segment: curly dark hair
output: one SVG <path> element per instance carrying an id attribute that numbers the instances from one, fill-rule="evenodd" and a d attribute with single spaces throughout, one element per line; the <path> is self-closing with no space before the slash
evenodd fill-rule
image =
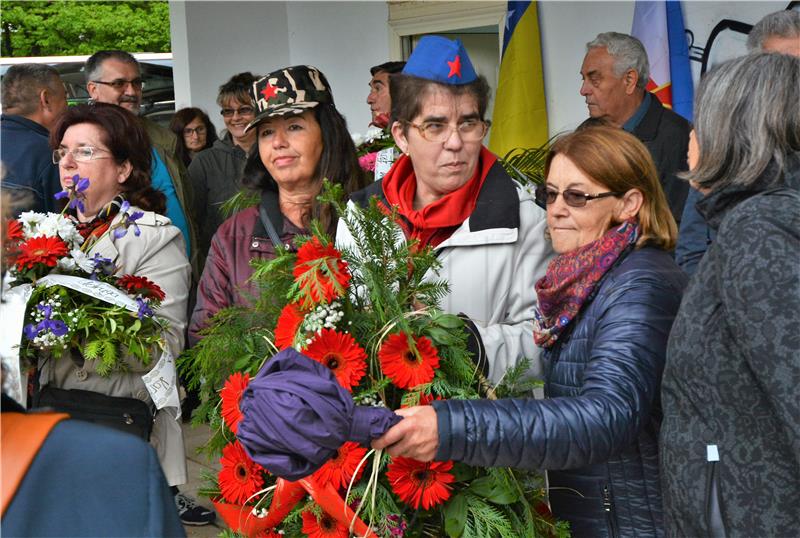
<path id="1" fill-rule="evenodd" d="M 86 123 L 98 126 L 103 132 L 103 142 L 108 148 L 117 164 L 121 164 L 126 161 L 130 162 L 132 168 L 129 176 L 122 186 L 127 199 L 132 204 L 146 210 L 164 214 L 166 206 L 166 199 L 164 194 L 154 189 L 151 183 L 151 142 L 139 118 L 124 108 L 106 103 L 98 103 L 90 105 L 85 104 L 69 107 L 50 134 L 50 146 L 54 149 L 58 148 L 66 131 L 71 126 Z"/>

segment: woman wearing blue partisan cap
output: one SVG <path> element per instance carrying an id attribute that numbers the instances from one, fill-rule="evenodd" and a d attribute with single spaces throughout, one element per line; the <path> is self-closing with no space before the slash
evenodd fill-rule
<path id="1" fill-rule="evenodd" d="M 442 266 L 435 278 L 446 279 L 451 290 L 441 305 L 446 312 L 466 314 L 472 336 L 470 346 L 489 380 L 498 384 L 507 369 L 523 358 L 532 359 L 532 374 L 540 374 L 538 350 L 533 341 L 534 284 L 544 273 L 553 250 L 545 238 L 545 212 L 535 204 L 531 195 L 522 189 L 507 175 L 495 156 L 481 144 L 489 126 L 485 119 L 489 88 L 484 78 L 477 76 L 462 43 L 437 36 L 425 36 L 419 42 L 401 73 L 389 76 L 392 105 L 392 135 L 403 154 L 383 179 L 351 197 L 354 204 L 366 205 L 370 197 L 378 196 L 384 204 L 398 206 L 405 240 L 415 239 L 436 251 Z M 353 238 L 345 226 L 338 226 L 337 243 L 348 246 Z"/>
<path id="2" fill-rule="evenodd" d="M 293 237 L 307 233 L 310 219 L 317 219 L 333 234 L 336 224 L 332 209 L 315 201 L 324 178 L 342 185 L 348 194 L 366 185 L 345 120 L 336 108 L 326 77 L 314 67 L 300 65 L 277 70 L 256 81 L 251 88 L 251 95 L 257 114 L 246 130 L 257 129 L 256 151 L 251 151 L 244 169 L 243 184 L 261 190 L 261 203 L 256 207 L 245 209 L 225 221 L 213 236 L 206 264 L 198 287 L 197 301 L 189 327 L 192 344 L 198 340 L 197 333 L 217 311 L 228 306 L 247 304 L 257 291 L 248 281 L 253 271 L 249 263 L 252 258 L 267 259 L 274 257 L 276 245 L 286 245 L 293 249 Z"/>

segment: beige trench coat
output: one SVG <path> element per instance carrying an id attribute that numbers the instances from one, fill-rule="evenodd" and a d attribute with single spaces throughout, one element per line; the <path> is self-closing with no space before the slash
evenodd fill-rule
<path id="1" fill-rule="evenodd" d="M 107 233 L 90 249 L 89 255 L 99 254 L 110 259 L 118 268 L 118 275 L 128 274 L 147 277 L 161 287 L 167 296 L 155 313 L 168 320 L 167 347 L 176 358 L 184 347 L 184 331 L 187 320 L 187 302 L 189 287 L 190 269 L 181 232 L 165 217 L 152 212 L 146 212 L 137 222 L 142 233 L 137 238 L 131 227 L 123 238 L 114 239 Z M 136 398 L 153 405 L 141 377 L 154 366 L 158 357 L 146 367 L 133 358 L 129 362 L 130 371 L 103 377 L 94 372 L 94 361 L 87 361 L 81 366 L 67 355 L 41 362 L 41 385 L 51 384 L 57 388 L 89 390 L 112 396 Z M 165 410 L 159 410 L 156 414 L 151 440 L 169 485 L 178 485 L 187 482 L 185 453 L 181 424 Z M 118 214 L 112 225 L 121 219 Z"/>

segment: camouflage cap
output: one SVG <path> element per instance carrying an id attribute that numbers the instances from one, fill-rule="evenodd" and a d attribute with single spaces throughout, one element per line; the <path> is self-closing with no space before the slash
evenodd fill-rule
<path id="1" fill-rule="evenodd" d="M 293 114 L 299 114 L 309 109 L 313 109 L 321 103 L 332 103 L 333 99 L 324 76 L 317 68 L 305 65 L 300 65 L 285 68 L 272 72 L 254 82 L 250 90 L 250 95 L 256 106 L 256 118 L 246 126 L 247 131 L 266 119 L 278 116 Z"/>

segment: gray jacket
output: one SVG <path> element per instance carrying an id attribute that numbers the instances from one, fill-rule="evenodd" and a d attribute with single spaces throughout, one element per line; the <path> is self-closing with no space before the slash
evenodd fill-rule
<path id="1" fill-rule="evenodd" d="M 235 195 L 241 188 L 241 177 L 248 154 L 240 147 L 234 144 L 230 134 L 226 133 L 222 139 L 215 141 L 211 147 L 198 153 L 189 165 L 188 172 L 194 195 L 192 213 L 198 228 L 198 259 L 202 268 L 205 262 L 213 235 L 225 219 L 220 210 L 223 203 Z"/>

